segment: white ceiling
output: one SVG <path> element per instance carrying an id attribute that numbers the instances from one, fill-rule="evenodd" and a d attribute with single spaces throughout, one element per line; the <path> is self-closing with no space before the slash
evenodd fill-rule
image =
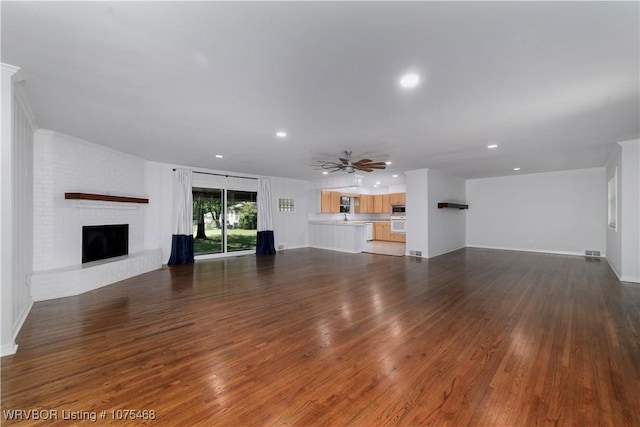
<path id="1" fill-rule="evenodd" d="M 304 179 L 321 179 L 320 172 L 309 166 L 317 160 L 333 160 L 348 148 L 356 158 L 393 161 L 390 172 L 432 168 L 463 178 L 511 175 L 516 165 L 524 173 L 603 166 L 615 142 L 639 137 L 640 6 L 638 2 L 241 2 L 1 2 L 2 27 L 2 61 L 22 68 L 26 79 L 23 85 L 40 127 L 59 131 L 151 160 L 211 169 Z M 422 75 L 421 86 L 411 91 L 399 89 L 398 78 L 409 69 Z M 286 139 L 275 138 L 275 131 L 283 129 L 289 134 Z M 485 148 L 490 143 L 500 144 L 494 151 Z"/>

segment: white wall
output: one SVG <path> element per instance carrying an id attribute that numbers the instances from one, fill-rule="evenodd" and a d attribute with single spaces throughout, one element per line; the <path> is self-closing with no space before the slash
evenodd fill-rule
<path id="1" fill-rule="evenodd" d="M 438 202 L 453 202 L 466 204 L 466 194 L 465 181 L 455 177 L 447 175 L 433 169 L 428 169 L 428 250 L 427 254 L 429 258 L 466 247 L 466 210 L 444 208 L 440 210 L 437 206 Z"/>
<path id="2" fill-rule="evenodd" d="M 429 219 L 428 198 L 428 169 L 423 169 L 405 172 L 406 196 L 406 254 L 410 254 L 411 251 L 418 251 L 422 253 L 422 257 L 428 257 L 429 239 L 429 230 L 428 223 Z"/>
<path id="3" fill-rule="evenodd" d="M 618 179 L 617 216 L 617 227 L 614 229 L 608 226 L 608 218 L 606 217 L 603 226 L 606 230 L 606 257 L 611 267 L 619 278 L 622 271 L 622 242 L 620 226 L 620 214 L 622 210 L 620 183 L 620 171 L 622 166 L 621 149 L 620 145 L 616 144 L 605 167 L 605 179 L 607 183 L 609 179 L 614 173 L 618 173 Z M 608 194 L 604 197 L 608 198 Z"/>
<path id="4" fill-rule="evenodd" d="M 146 210 L 144 219 L 145 229 L 145 237 L 144 246 L 145 250 L 151 250 L 160 248 L 162 251 L 162 261 L 165 265 L 168 261 L 171 253 L 171 245 L 174 223 L 174 208 L 175 203 L 174 196 L 173 166 L 162 163 L 151 162 L 147 161 L 144 166 L 145 193 L 149 199 L 148 209 Z"/>
<path id="5" fill-rule="evenodd" d="M 282 246 L 286 249 L 305 247 L 309 245 L 308 215 L 313 206 L 313 201 L 309 199 L 310 195 L 309 184 L 305 181 L 274 177 L 270 177 L 272 198 L 273 214 L 274 236 L 275 248 L 278 249 Z M 294 199 L 294 206 L 295 212 L 278 212 L 278 198 Z"/>
<path id="6" fill-rule="evenodd" d="M 144 167 L 145 173 L 145 191 L 150 200 L 149 208 L 146 212 L 145 219 L 145 249 L 152 249 L 161 248 L 163 263 L 168 262 L 171 252 L 171 235 L 173 235 L 175 202 L 173 179 L 174 175 L 173 169 L 185 166 L 153 162 L 146 162 Z M 267 177 L 271 183 L 272 200 L 274 223 L 274 242 L 277 248 L 282 244 L 288 249 L 308 246 L 308 209 L 309 204 L 308 195 L 308 183 L 304 181 L 273 177 Z M 219 188 L 249 189 L 242 186 L 253 185 L 257 188 L 257 181 L 193 174 L 193 186 L 219 186 Z M 277 213 L 278 201 L 279 197 L 288 198 L 294 198 L 296 209 L 293 213 Z M 241 174 L 224 171 L 216 170 L 197 169 L 203 172 L 236 175 Z"/>
<path id="7" fill-rule="evenodd" d="M 607 260 L 620 280 L 624 281 L 640 283 L 640 139 L 617 143 L 606 165 L 606 176 L 607 180 L 617 169 L 618 176 L 617 209 L 617 229 L 609 228 L 605 223 L 606 231 Z"/>
<path id="8" fill-rule="evenodd" d="M 65 199 L 65 192 L 80 192 L 137 197 L 145 197 L 144 178 L 144 163 L 142 159 L 119 152 L 61 133 L 41 129 L 35 133 L 34 145 L 34 270 L 48 270 L 82 264 L 82 225 L 129 224 L 129 253 L 142 252 L 144 244 L 144 205 L 124 204 L 112 204 L 105 202 L 83 203 Z"/>
<path id="9" fill-rule="evenodd" d="M 1 289 L 1 356 L 11 354 L 16 351 L 15 339 L 32 305 L 29 277 L 32 270 L 32 213 L 33 199 L 32 195 L 33 165 L 32 159 L 33 143 L 33 134 L 36 124 L 24 98 L 20 96 L 20 92 L 18 68 L 2 64 L 2 139 L 0 151 L 1 172 L 0 177 L 1 198 L 0 207 L 0 267 Z"/>
<path id="10" fill-rule="evenodd" d="M 606 242 L 604 225 L 606 220 L 606 168 L 593 168 L 577 170 L 469 180 L 466 187 L 469 207 L 467 215 L 467 246 L 582 255 L 585 250 L 598 250 L 605 256 Z"/>
<path id="11" fill-rule="evenodd" d="M 621 201 L 622 251 L 622 276 L 619 280 L 640 283 L 640 140 L 620 142 L 621 148 L 621 186 L 622 193 Z"/>
<path id="12" fill-rule="evenodd" d="M 464 203 L 466 199 L 465 181 L 432 169 L 423 169 L 405 172 L 407 217 L 406 226 L 406 254 L 408 255 L 415 251 L 421 252 L 423 258 L 430 258 L 465 247 L 466 239 L 466 220 L 465 211 L 445 209 L 438 209 L 436 203 L 446 201 Z"/>

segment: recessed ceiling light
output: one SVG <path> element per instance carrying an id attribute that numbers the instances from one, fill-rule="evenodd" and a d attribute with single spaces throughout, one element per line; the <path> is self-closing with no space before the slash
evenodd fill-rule
<path id="1" fill-rule="evenodd" d="M 377 180 L 376 185 L 380 185 L 380 181 L 378 181 Z"/>
<path id="2" fill-rule="evenodd" d="M 326 171 L 323 171 L 322 174 L 324 175 L 326 175 L 330 172 Z"/>
<path id="3" fill-rule="evenodd" d="M 489 149 L 493 149 L 498 147 L 498 145 L 496 144 L 490 144 L 492 145 L 488 145 L 487 148 Z"/>
<path id="4" fill-rule="evenodd" d="M 400 83 L 401 87 L 409 89 L 409 88 L 413 88 L 417 86 L 420 82 L 420 78 L 417 74 L 411 73 L 405 75 L 400 79 Z"/>
<path id="5" fill-rule="evenodd" d="M 385 163 L 386 165 L 390 165 L 393 163 L 390 161 L 386 161 Z"/>
<path id="6" fill-rule="evenodd" d="M 223 155 L 219 154 L 216 154 L 215 157 L 220 159 L 223 158 Z"/>
<path id="7" fill-rule="evenodd" d="M 514 171 L 518 171 L 522 168 L 518 167 L 514 167 L 513 169 Z"/>
<path id="8" fill-rule="evenodd" d="M 278 131 L 276 134 L 277 137 L 281 138 L 285 138 L 287 135 L 287 133 L 283 131 Z"/>
<path id="9" fill-rule="evenodd" d="M 399 175 L 395 174 L 391 176 L 394 178 L 397 178 L 398 176 Z"/>
<path id="10" fill-rule="evenodd" d="M 372 186 L 375 188 L 379 186 L 376 184 Z"/>

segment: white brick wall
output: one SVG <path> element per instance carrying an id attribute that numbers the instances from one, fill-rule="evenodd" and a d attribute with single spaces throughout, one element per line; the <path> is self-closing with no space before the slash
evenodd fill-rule
<path id="1" fill-rule="evenodd" d="M 92 208 L 78 208 L 77 203 L 64 199 L 65 192 L 79 192 L 144 197 L 144 160 L 66 135 L 44 130 L 38 130 L 34 139 L 34 271 L 62 268 L 81 264 L 82 225 L 129 224 L 129 253 L 135 253 L 144 250 L 144 205 L 121 205 L 123 209 L 115 209 L 107 204 L 96 203 Z"/>
<path id="2" fill-rule="evenodd" d="M 80 192 L 137 197 L 145 197 L 144 174 L 144 160 L 61 133 L 40 129 L 34 136 L 34 172 L 33 261 L 32 294 L 36 300 L 72 295 L 99 287 L 162 266 L 161 260 L 140 266 L 140 261 L 110 263 L 83 272 L 81 268 L 82 227 L 86 225 L 129 224 L 129 254 L 140 254 L 144 249 L 144 220 L 146 205 L 140 204 L 71 201 L 64 198 L 65 192 Z"/>

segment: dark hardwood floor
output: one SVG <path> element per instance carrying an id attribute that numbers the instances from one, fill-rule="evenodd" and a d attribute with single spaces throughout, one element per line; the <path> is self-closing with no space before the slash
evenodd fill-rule
<path id="1" fill-rule="evenodd" d="M 640 285 L 619 283 L 606 262 L 575 257 L 467 248 L 429 260 L 368 254 L 348 254 L 301 248 L 266 257 L 245 256 L 159 270 L 79 296 L 36 303 L 18 337 L 18 353 L 2 359 L 2 424 L 12 424 L 6 411 L 38 409 L 57 411 L 57 420 L 21 421 L 25 425 L 72 425 L 78 421 L 61 418 L 96 411 L 98 424 L 190 426 L 284 425 L 293 426 L 469 425 L 506 426 L 551 425 L 594 426 L 640 426 Z M 127 413 L 121 409 L 153 412 Z M 96 424 L 87 419 L 78 424 Z M 143 419 L 122 419 L 136 415 Z"/>

